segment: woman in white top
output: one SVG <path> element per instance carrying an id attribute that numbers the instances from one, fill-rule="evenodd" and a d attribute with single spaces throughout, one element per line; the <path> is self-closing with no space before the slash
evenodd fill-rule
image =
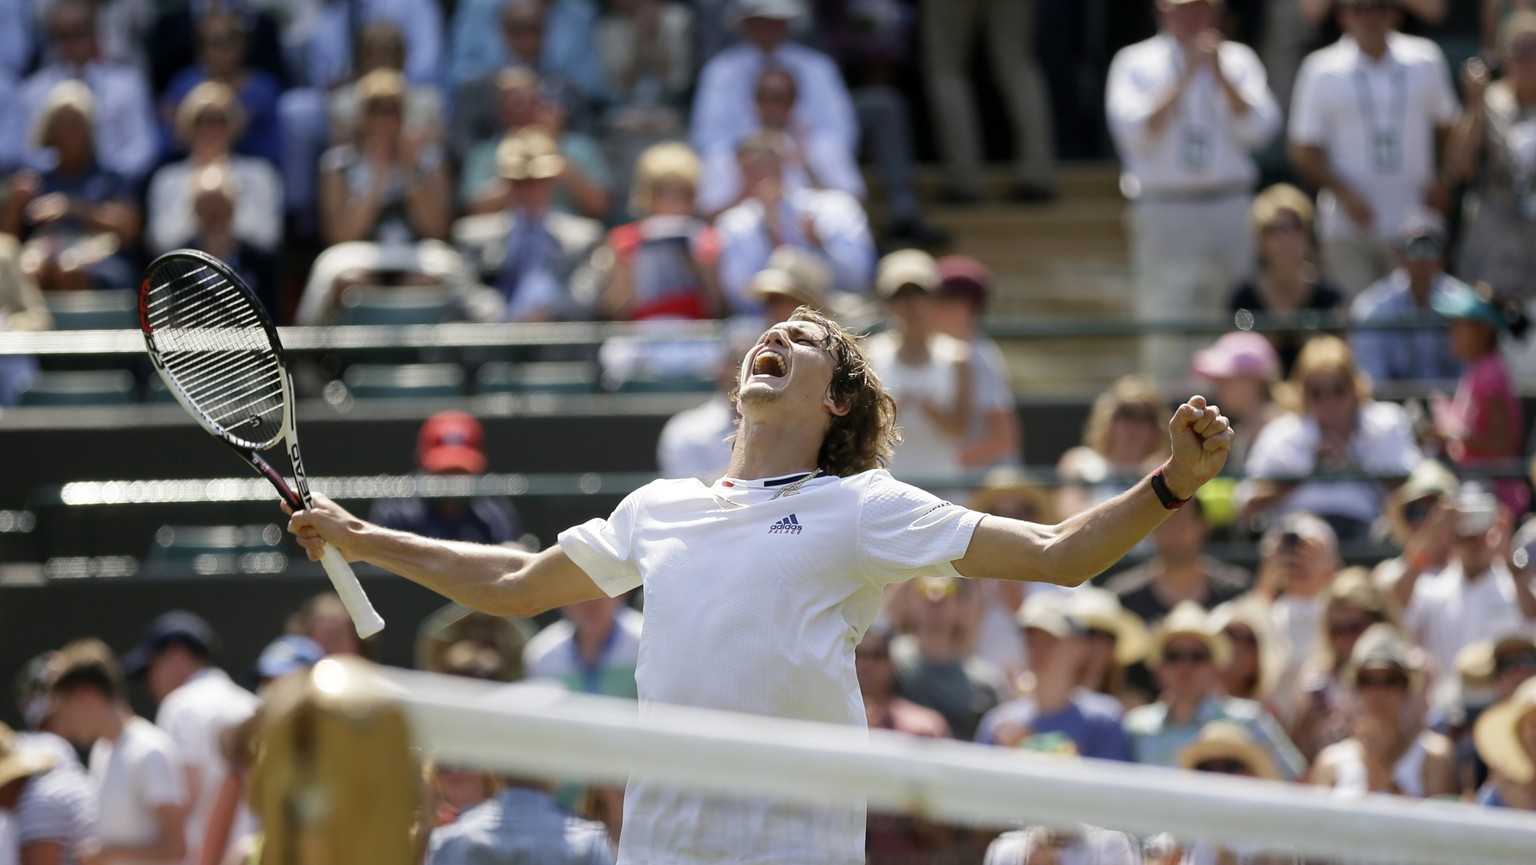
<path id="1" fill-rule="evenodd" d="M 1068 450 L 1060 459 L 1056 468 L 1063 484 L 1057 491 L 1057 515 L 1064 519 L 1109 499 L 1133 485 L 1135 480 L 1166 457 L 1166 442 L 1161 427 L 1161 417 L 1166 413 L 1164 396 L 1151 380 L 1130 374 L 1120 378 L 1096 398 L 1084 431 L 1083 444 Z"/>
<path id="2" fill-rule="evenodd" d="M 1347 472 L 1406 477 L 1422 458 L 1408 417 L 1399 405 L 1371 400 L 1370 380 L 1359 370 L 1348 344 L 1336 336 L 1324 335 L 1312 338 L 1301 351 L 1291 376 L 1289 391 L 1281 401 L 1293 410 L 1267 425 L 1252 446 L 1245 467 L 1251 479 L 1240 487 L 1238 496 L 1247 519 L 1273 521 L 1291 512 L 1311 511 L 1329 522 L 1343 541 L 1363 539 L 1385 504 L 1384 483 L 1372 480 L 1294 480 L 1314 473 Z"/>
<path id="3" fill-rule="evenodd" d="M 267 253 L 273 251 L 281 238 L 283 205 L 281 178 L 276 169 L 263 159 L 235 154 L 234 147 L 247 122 L 235 91 L 222 82 L 208 81 L 194 87 L 177 107 L 175 126 L 178 139 L 190 150 L 186 159 L 165 165 L 156 172 L 149 186 L 147 240 L 150 251 L 157 254 L 191 244 L 199 231 L 194 204 L 198 188 L 197 180 L 210 168 L 221 169 L 236 193 L 232 224 L 234 239 Z"/>
<path id="4" fill-rule="evenodd" d="M 1313 783 L 1332 788 L 1340 795 L 1354 796 L 1369 793 L 1387 793 L 1422 798 L 1455 795 L 1454 746 L 1446 737 L 1423 727 L 1422 704 L 1416 697 L 1422 685 L 1421 667 L 1414 648 L 1389 624 L 1376 624 L 1366 631 L 1356 644 L 1344 673 L 1345 682 L 1358 694 L 1360 711 L 1351 721 L 1352 736 L 1325 749 L 1318 756 L 1312 775 Z"/>
<path id="5" fill-rule="evenodd" d="M 897 404 L 897 422 L 903 436 L 889 467 L 894 475 L 919 481 L 958 482 L 962 471 L 960 452 L 971 400 L 971 377 L 968 345 L 934 329 L 933 294 L 941 282 L 937 264 L 931 255 L 913 248 L 892 253 L 880 261 L 875 285 L 889 312 L 892 329 L 869 340 L 868 358 Z"/>

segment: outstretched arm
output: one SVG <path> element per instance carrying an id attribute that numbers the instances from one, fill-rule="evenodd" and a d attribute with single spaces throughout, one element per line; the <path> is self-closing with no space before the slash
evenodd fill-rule
<path id="1" fill-rule="evenodd" d="M 438 540 L 389 529 L 358 519 L 324 496 L 315 495 L 315 508 L 294 513 L 288 526 L 313 561 L 319 559 L 324 543 L 329 542 L 350 561 L 365 561 L 409 579 L 467 607 L 495 615 L 530 616 L 555 607 L 604 596 L 604 592 L 556 545 L 534 555 L 511 547 Z"/>
<path id="2" fill-rule="evenodd" d="M 1052 527 L 987 515 L 977 527 L 964 557 L 954 562 L 957 571 L 965 577 L 1039 581 L 1074 586 L 1087 581 L 1119 560 L 1170 515 L 1153 491 L 1147 478 L 1125 493 Z M 1178 498 L 1190 498 L 1203 484 L 1222 470 L 1234 436 L 1227 419 L 1198 395 L 1178 409 L 1169 424 L 1173 447 L 1172 456 L 1161 470 L 1170 492 Z"/>

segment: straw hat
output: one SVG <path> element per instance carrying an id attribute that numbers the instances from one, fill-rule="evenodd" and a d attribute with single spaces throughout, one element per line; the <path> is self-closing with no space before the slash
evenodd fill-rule
<path id="1" fill-rule="evenodd" d="M 514 181 L 551 179 L 559 176 L 565 168 L 565 161 L 554 139 L 543 131 L 535 128 L 525 128 L 507 134 L 498 146 L 495 153 L 496 170 L 500 178 Z"/>
<path id="2" fill-rule="evenodd" d="M 1016 621 L 1021 628 L 1039 630 L 1061 639 L 1086 635 L 1085 626 L 1072 615 L 1068 607 L 1069 601 L 1059 592 L 1031 592 L 1016 613 Z"/>
<path id="3" fill-rule="evenodd" d="M 1196 741 L 1179 752 L 1177 758 L 1179 766 L 1192 771 L 1201 763 L 1215 759 L 1231 759 L 1244 763 L 1256 777 L 1272 780 L 1280 780 L 1280 775 L 1273 760 L 1267 752 L 1257 744 L 1247 729 L 1241 725 L 1230 721 L 1212 721 L 1203 726 Z"/>
<path id="4" fill-rule="evenodd" d="M 1084 586 L 1072 591 L 1069 609 L 1070 615 L 1086 629 L 1107 631 L 1115 635 L 1115 663 L 1120 666 L 1128 666 L 1144 659 L 1147 655 L 1151 638 L 1150 632 L 1140 618 L 1125 609 L 1112 591 L 1094 586 Z"/>
<path id="5" fill-rule="evenodd" d="M 1207 611 L 1194 601 L 1184 601 L 1175 606 L 1153 632 L 1147 660 L 1150 667 L 1161 666 L 1165 646 L 1172 638 L 1180 636 L 1192 636 L 1204 642 L 1210 651 L 1214 664 L 1220 668 L 1230 662 L 1231 654 L 1230 642 L 1215 624 Z"/>
<path id="6" fill-rule="evenodd" d="M 1480 715 L 1473 732 L 1474 743 L 1478 754 L 1490 767 L 1517 784 L 1529 783 L 1536 774 L 1536 768 L 1531 755 L 1520 740 L 1519 727 L 1522 720 L 1529 714 L 1536 711 L 1536 677 L 1522 684 L 1509 699 L 1495 704 Z"/>
<path id="7" fill-rule="evenodd" d="M 1000 500 L 1009 497 L 1023 498 L 1028 502 L 1035 516 L 1033 521 L 1044 524 L 1054 524 L 1056 520 L 1054 505 L 1050 496 L 1045 490 L 1031 481 L 1021 472 L 1013 468 L 1001 467 L 990 470 L 984 477 L 981 485 L 974 494 L 969 504 L 971 510 L 987 513 L 991 512 Z"/>
<path id="8" fill-rule="evenodd" d="M 1286 652 L 1279 637 L 1276 633 L 1266 604 L 1251 593 L 1226 602 L 1213 609 L 1210 614 L 1216 628 L 1223 632 L 1231 625 L 1238 624 L 1245 626 L 1253 632 L 1257 645 L 1259 676 L 1257 687 L 1257 697 L 1263 699 L 1275 694 L 1280 686 L 1280 680 L 1287 663 Z"/>
<path id="9" fill-rule="evenodd" d="M 831 273 L 821 261 L 803 251 L 785 246 L 774 251 L 767 262 L 767 267 L 754 275 L 748 287 L 748 292 L 760 301 L 774 295 L 781 295 L 817 310 L 824 310 L 828 306 L 827 291 L 831 284 Z"/>
<path id="10" fill-rule="evenodd" d="M 1341 673 L 1341 681 L 1354 688 L 1357 675 L 1362 671 L 1382 669 L 1401 671 L 1409 677 L 1410 689 L 1417 687 L 1422 671 L 1422 662 L 1414 646 L 1391 624 L 1378 623 L 1369 627 L 1357 640 L 1353 650 Z"/>
<path id="11" fill-rule="evenodd" d="M 913 286 L 930 295 L 939 289 L 941 277 L 937 262 L 929 253 L 918 249 L 902 249 L 888 254 L 878 262 L 875 284 L 877 294 L 883 299 L 891 299 L 904 287 Z"/>
<path id="12" fill-rule="evenodd" d="M 1408 504 L 1425 498 L 1451 496 L 1458 490 L 1459 482 L 1454 474 L 1442 463 L 1428 458 L 1416 465 L 1406 480 L 1391 496 L 1385 510 L 1385 517 L 1392 536 L 1400 544 L 1405 544 L 1413 530 L 1408 524 L 1404 512 Z"/>
<path id="13" fill-rule="evenodd" d="M 16 733 L 7 725 L 0 723 L 0 788 L 18 779 L 32 776 L 48 770 L 55 764 L 51 755 L 34 751 L 21 750 Z"/>

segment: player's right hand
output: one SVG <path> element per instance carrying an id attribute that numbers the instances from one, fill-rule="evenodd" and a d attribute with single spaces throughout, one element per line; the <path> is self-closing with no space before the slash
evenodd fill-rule
<path id="1" fill-rule="evenodd" d="M 317 561 L 322 557 L 324 546 L 328 543 L 334 547 L 349 561 L 356 560 L 351 550 L 352 544 L 364 523 L 324 495 L 314 494 L 312 508 L 295 512 L 285 502 L 282 506 L 284 511 L 290 515 L 288 529 L 306 551 L 310 560 Z"/>

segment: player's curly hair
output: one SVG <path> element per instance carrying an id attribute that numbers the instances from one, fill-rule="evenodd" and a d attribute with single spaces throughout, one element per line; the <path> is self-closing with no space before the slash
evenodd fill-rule
<path id="1" fill-rule="evenodd" d="M 818 455 L 818 467 L 832 475 L 848 476 L 888 465 L 901 436 L 896 424 L 896 407 L 894 399 L 884 390 L 877 374 L 864 355 L 860 338 L 833 319 L 808 306 L 800 306 L 790 317 L 790 321 L 805 321 L 820 325 L 828 335 L 824 347 L 834 356 L 834 369 L 828 390 L 834 401 L 848 407 L 847 413 L 833 418 Z"/>

